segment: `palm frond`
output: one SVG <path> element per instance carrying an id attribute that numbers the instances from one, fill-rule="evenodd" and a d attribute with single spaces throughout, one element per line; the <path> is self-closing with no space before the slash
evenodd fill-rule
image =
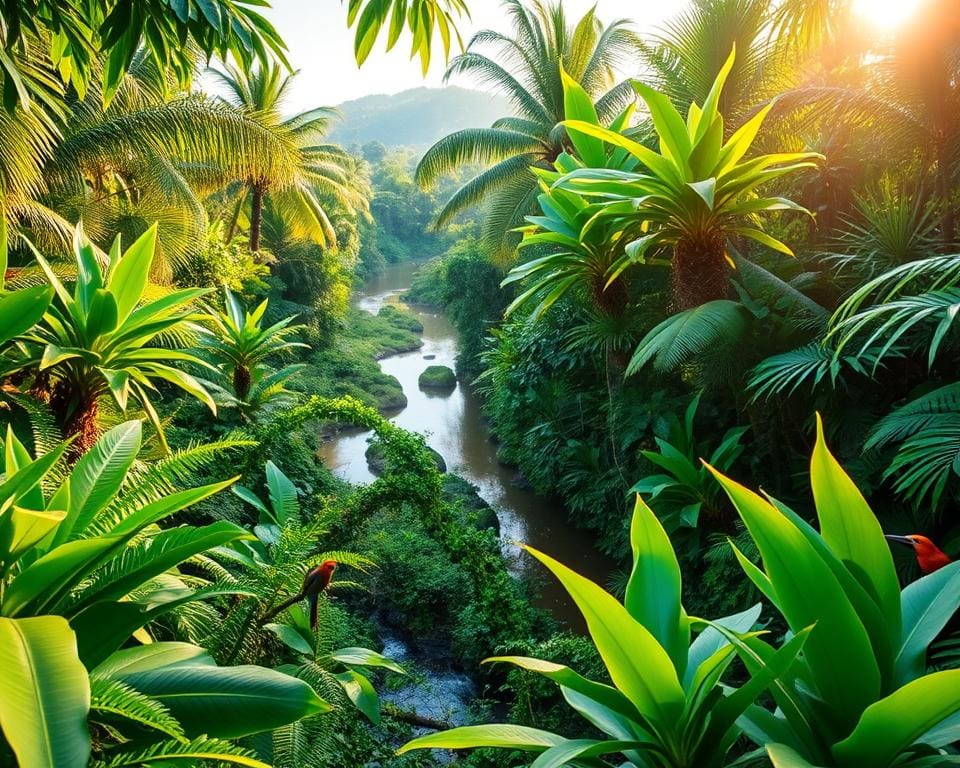
<path id="1" fill-rule="evenodd" d="M 741 339 L 749 327 L 751 315 L 744 305 L 730 300 L 715 300 L 673 315 L 653 328 L 640 342 L 627 367 L 626 375 L 632 375 L 652 361 L 656 370 L 662 372 L 674 371 L 707 351 L 730 347 Z"/>

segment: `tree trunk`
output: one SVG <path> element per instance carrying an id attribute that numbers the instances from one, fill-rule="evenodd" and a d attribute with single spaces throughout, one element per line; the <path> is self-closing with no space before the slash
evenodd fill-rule
<path id="1" fill-rule="evenodd" d="M 264 186 L 259 183 L 253 184 L 250 221 L 250 250 L 257 253 L 260 249 L 261 231 L 262 216 L 263 214 L 263 201 L 265 190 Z"/>
<path id="2" fill-rule="evenodd" d="M 628 295 L 625 286 L 620 278 L 606 287 L 607 277 L 600 275 L 594 278 L 591 288 L 593 301 L 598 310 L 610 317 L 617 318 L 623 316 L 628 300 Z"/>
<path id="3" fill-rule="evenodd" d="M 233 379 L 234 395 L 238 400 L 245 401 L 249 393 L 251 384 L 251 376 L 250 372 L 246 367 L 237 365 L 234 370 Z"/>
<path id="4" fill-rule="evenodd" d="M 707 232 L 696 238 L 686 237 L 680 239 L 675 245 L 672 269 L 672 285 L 675 308 L 679 311 L 690 309 L 714 300 L 727 298 L 729 291 L 728 268 L 725 256 L 725 238 L 721 232 Z"/>
<path id="5" fill-rule="evenodd" d="M 76 438 L 70 447 L 69 454 L 71 461 L 77 460 L 94 446 L 100 435 L 100 429 L 98 421 L 99 406 L 96 397 L 81 403 L 69 418 L 64 426 L 65 435 L 68 439 L 76 434 Z"/>

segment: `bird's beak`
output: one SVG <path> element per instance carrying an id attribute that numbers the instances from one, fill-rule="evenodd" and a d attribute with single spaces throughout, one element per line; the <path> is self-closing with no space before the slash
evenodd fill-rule
<path id="1" fill-rule="evenodd" d="M 892 535 L 885 535 L 885 538 L 889 541 L 898 543 L 913 547 L 914 543 L 910 538 L 906 536 Z"/>

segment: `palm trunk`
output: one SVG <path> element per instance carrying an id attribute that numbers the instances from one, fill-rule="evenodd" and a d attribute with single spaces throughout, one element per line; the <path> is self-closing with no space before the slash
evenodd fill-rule
<path id="1" fill-rule="evenodd" d="M 264 185 L 257 183 L 253 185 L 252 195 L 250 225 L 250 250 L 257 253 L 260 249 L 261 231 L 262 216 L 263 214 L 263 201 L 265 190 Z"/>
<path id="2" fill-rule="evenodd" d="M 727 298 L 729 291 L 728 268 L 725 256 L 725 239 L 721 232 L 706 232 L 697 237 L 685 237 L 680 239 L 674 247 L 672 270 L 672 285 L 675 308 L 679 311 L 690 309 L 714 300 Z"/>
<path id="3" fill-rule="evenodd" d="M 622 280 L 618 279 L 607 287 L 605 275 L 599 275 L 594 278 L 591 288 L 594 304 L 600 311 L 610 317 L 616 318 L 623 315 L 628 301 L 628 295 Z"/>
<path id="4" fill-rule="evenodd" d="M 96 398 L 92 398 L 82 402 L 73 413 L 64 426 L 65 436 L 68 438 L 76 436 L 69 453 L 71 460 L 77 460 L 94 446 L 100 435 L 100 429 L 98 421 L 99 406 Z"/>
<path id="5" fill-rule="evenodd" d="M 245 401 L 249 394 L 251 383 L 251 373 L 246 367 L 238 365 L 234 370 L 233 377 L 234 394 L 238 400 Z"/>

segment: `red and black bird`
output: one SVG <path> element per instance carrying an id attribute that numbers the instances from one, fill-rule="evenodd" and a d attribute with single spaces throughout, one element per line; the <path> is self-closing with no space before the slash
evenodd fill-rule
<path id="1" fill-rule="evenodd" d="M 282 603 L 271 611 L 268 618 L 273 617 L 294 604 L 307 598 L 310 608 L 310 624 L 312 629 L 316 629 L 318 614 L 318 605 L 319 597 L 329 586 L 338 563 L 330 558 L 306 572 L 300 592 Z"/>
<path id="2" fill-rule="evenodd" d="M 926 536 L 915 534 L 902 536 L 896 535 L 886 535 L 885 538 L 890 541 L 910 546 L 915 554 L 922 574 L 930 574 L 951 563 L 951 558 L 941 550 Z"/>

